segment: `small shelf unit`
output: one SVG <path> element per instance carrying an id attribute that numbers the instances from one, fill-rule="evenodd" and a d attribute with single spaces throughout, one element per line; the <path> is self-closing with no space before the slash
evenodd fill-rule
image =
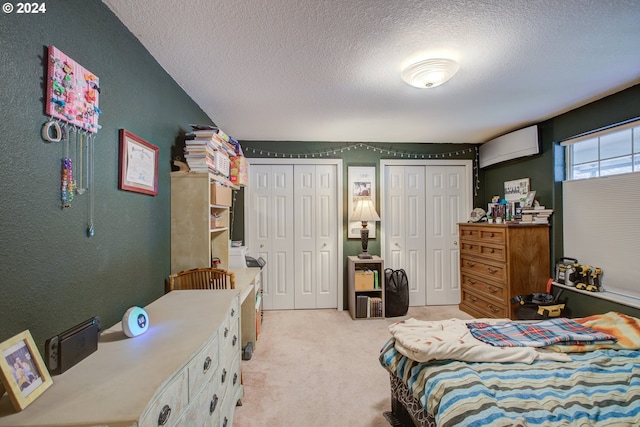
<path id="1" fill-rule="evenodd" d="M 348 256 L 348 289 L 349 311 L 351 316 L 354 320 L 369 319 L 383 319 L 385 311 L 385 300 L 384 291 L 385 285 L 384 266 L 384 262 L 379 256 L 374 256 L 370 259 L 361 259 L 356 256 Z"/>

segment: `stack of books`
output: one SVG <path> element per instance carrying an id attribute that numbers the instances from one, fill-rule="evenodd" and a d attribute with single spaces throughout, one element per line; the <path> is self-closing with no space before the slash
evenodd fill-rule
<path id="1" fill-rule="evenodd" d="M 553 213 L 553 209 L 545 209 L 544 206 L 528 209 L 522 209 L 521 214 L 520 223 L 530 223 L 545 224 L 549 224 L 549 218 Z"/>
<path id="2" fill-rule="evenodd" d="M 185 159 L 189 167 L 192 172 L 211 172 L 222 176 L 228 179 L 230 170 L 230 156 L 236 156 L 236 147 L 230 142 L 231 138 L 218 127 L 210 125 L 192 125 L 193 131 L 187 134 L 187 139 L 185 143 Z"/>
<path id="3" fill-rule="evenodd" d="M 358 295 L 356 298 L 356 318 L 372 318 L 383 317 L 382 297 L 371 297 L 363 295 Z"/>

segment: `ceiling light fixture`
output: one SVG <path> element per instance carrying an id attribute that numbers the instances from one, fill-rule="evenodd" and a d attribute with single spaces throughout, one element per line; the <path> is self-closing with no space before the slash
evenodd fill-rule
<path id="1" fill-rule="evenodd" d="M 441 85 L 450 79 L 458 71 L 459 67 L 458 63 L 454 60 L 442 58 L 430 59 L 420 61 L 410 65 L 402 71 L 401 76 L 404 81 L 410 85 L 419 88 L 432 88 Z"/>

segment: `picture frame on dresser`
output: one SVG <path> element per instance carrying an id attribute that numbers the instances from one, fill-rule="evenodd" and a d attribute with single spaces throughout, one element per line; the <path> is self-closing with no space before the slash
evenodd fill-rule
<path id="1" fill-rule="evenodd" d="M 29 330 L 25 330 L 0 344 L 0 398 L 6 391 L 16 412 L 23 410 L 53 384 L 52 379 L 40 354 Z"/>

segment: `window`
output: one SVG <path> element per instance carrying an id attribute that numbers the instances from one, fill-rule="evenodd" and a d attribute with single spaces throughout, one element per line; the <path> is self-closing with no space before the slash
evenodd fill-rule
<path id="1" fill-rule="evenodd" d="M 567 176 L 569 180 L 574 180 L 615 175 L 640 171 L 640 119 L 636 121 L 565 141 L 561 144 L 566 146 L 567 160 Z"/>

